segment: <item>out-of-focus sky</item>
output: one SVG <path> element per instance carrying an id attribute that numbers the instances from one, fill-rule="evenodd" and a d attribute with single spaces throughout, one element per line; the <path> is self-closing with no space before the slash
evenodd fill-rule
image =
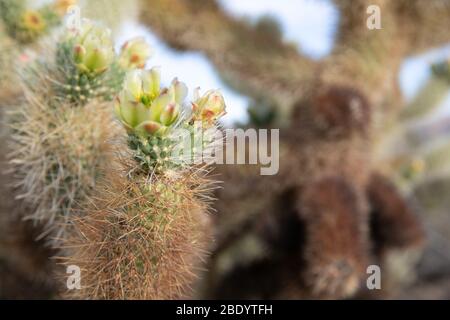
<path id="1" fill-rule="evenodd" d="M 329 0 L 281 0 L 277 1 L 269 0 L 219 0 L 221 4 L 229 14 L 239 17 L 245 17 L 251 21 L 255 21 L 263 15 L 271 15 L 279 21 L 286 41 L 296 43 L 301 52 L 314 59 L 319 59 L 327 55 L 333 48 L 335 30 L 339 20 L 338 12 Z M 226 99 L 228 110 L 228 114 L 225 119 L 225 124 L 231 124 L 236 121 L 242 121 L 246 119 L 246 110 L 249 101 L 247 97 L 227 88 L 214 70 L 214 66 L 202 54 L 191 52 L 184 53 L 176 52 L 169 48 L 155 36 L 144 27 L 130 21 L 125 24 L 123 29 L 119 36 L 118 43 L 123 43 L 126 39 L 136 36 L 144 36 L 154 48 L 155 53 L 148 66 L 157 65 L 162 66 L 163 80 L 167 83 L 175 76 L 187 83 L 191 90 L 198 86 L 206 90 L 212 88 L 221 88 Z M 424 55 L 407 59 L 404 63 L 399 75 L 400 86 L 406 98 L 411 99 L 417 91 L 425 82 L 429 76 L 429 64 L 450 55 L 450 46 L 429 52 Z M 445 108 L 440 108 L 439 115 L 450 114 L 450 95 L 444 104 Z"/>
<path id="2" fill-rule="evenodd" d="M 313 58 L 318 59 L 328 54 L 333 49 L 333 40 L 338 20 L 338 13 L 335 7 L 327 0 L 281 0 L 277 1 L 269 0 L 219 0 L 220 3 L 227 12 L 235 16 L 242 16 L 246 17 L 251 21 L 255 21 L 260 17 L 266 15 L 272 16 L 280 23 L 286 40 L 297 44 L 301 52 Z"/>

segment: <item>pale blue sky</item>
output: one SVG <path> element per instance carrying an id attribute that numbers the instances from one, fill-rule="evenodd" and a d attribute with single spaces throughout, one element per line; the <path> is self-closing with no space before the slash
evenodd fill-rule
<path id="1" fill-rule="evenodd" d="M 279 21 L 286 41 L 296 43 L 300 51 L 314 59 L 319 59 L 325 56 L 332 50 L 335 28 L 339 19 L 337 11 L 329 0 L 281 0 L 277 1 L 269 0 L 220 0 L 221 4 L 227 12 L 238 17 L 245 17 L 251 21 L 255 21 L 258 17 L 269 14 Z M 176 52 L 168 47 L 144 27 L 130 21 L 126 23 L 119 37 L 119 44 L 131 37 L 138 36 L 145 36 L 154 49 L 155 53 L 148 66 L 158 65 L 162 67 L 162 78 L 167 84 L 175 75 L 182 81 L 186 82 L 191 91 L 198 86 L 205 90 L 212 88 L 221 89 L 227 101 L 228 113 L 224 120 L 228 124 L 246 119 L 246 109 L 248 105 L 248 98 L 227 88 L 216 73 L 213 66 L 203 54 L 192 52 Z M 399 75 L 400 86 L 406 98 L 411 99 L 417 90 L 422 86 L 429 76 L 429 64 L 450 54 L 450 45 L 443 49 L 435 50 L 419 57 L 410 58 L 405 61 Z M 440 108 L 439 115 L 446 114 L 450 115 L 450 96 L 445 103 L 445 108 Z"/>
<path id="2" fill-rule="evenodd" d="M 268 15 L 272 16 L 278 20 L 282 28 L 284 34 L 285 40 L 296 43 L 301 51 L 312 58 L 319 58 L 324 56 L 331 51 L 333 44 L 333 38 L 336 26 L 338 22 L 338 13 L 335 7 L 326 0 L 281 0 L 277 1 L 269 0 L 220 0 L 221 5 L 226 11 L 235 16 L 246 16 L 251 22 L 264 15 Z"/>

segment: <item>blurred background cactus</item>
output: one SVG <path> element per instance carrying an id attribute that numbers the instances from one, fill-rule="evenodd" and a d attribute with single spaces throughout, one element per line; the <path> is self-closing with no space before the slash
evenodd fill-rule
<path id="1" fill-rule="evenodd" d="M 66 244 L 74 250 L 62 257 L 64 263 L 81 265 L 85 288 L 67 293 L 70 298 L 168 298 L 191 297 L 220 298 L 449 298 L 450 224 L 448 215 L 449 171 L 448 119 L 450 2 L 443 0 L 360 0 L 290 1 L 178 0 L 94 1 L 79 1 L 82 16 L 105 22 L 113 31 L 107 35 L 94 24 L 81 34 L 69 36 L 44 59 L 37 59 L 19 82 L 26 88 L 25 103 L 11 103 L 9 99 L 0 99 L 0 105 L 19 105 L 8 120 L 15 130 L 3 130 L 2 139 L 21 143 L 12 149 L 19 181 L 5 174 L 4 182 L 24 181 L 23 202 L 38 208 L 76 208 L 78 213 Z M 276 176 L 260 176 L 258 165 L 215 166 L 223 187 L 214 191 L 214 213 L 210 221 L 207 213 L 213 187 L 205 176 L 205 168 L 175 160 L 176 138 L 173 133 L 183 128 L 195 146 L 197 133 L 216 127 L 219 117 L 228 125 L 244 128 L 280 128 L 280 170 Z M 9 84 L 16 65 L 35 60 L 27 49 L 39 50 L 39 43 L 61 20 L 61 14 L 73 1 L 42 2 L 30 6 L 23 1 L 0 1 L 1 30 L 0 81 Z M 43 231 L 8 220 L 2 224 L 5 231 L 12 222 L 24 237 L 9 238 L 0 245 L 0 280 L 4 270 L 20 269 L 13 292 L 20 297 L 19 283 L 37 283 L 36 296 L 47 297 L 54 289 L 45 265 L 35 279 L 24 276 L 31 266 L 42 265 L 55 253 L 42 250 L 37 257 L 29 254 L 30 250 L 7 251 L 24 243 L 42 248 L 41 244 L 30 239 Z M 366 290 L 367 267 L 373 263 L 382 267 L 382 290 Z M 228 106 L 225 115 L 222 95 L 215 90 L 189 97 L 186 84 L 170 79 L 178 75 L 190 86 L 222 87 Z M 380 9 L 382 29 L 367 28 L 368 7 L 375 5 Z M 315 30 L 329 28 L 328 51 L 312 55 L 311 44 L 324 44 Z M 57 196 L 53 202 L 28 187 L 38 180 Z M 159 68 L 131 71 L 145 68 L 145 61 L 152 53 L 167 72 L 159 73 Z M 119 54 L 113 53 L 111 36 L 122 39 L 136 37 L 123 45 Z M 11 97 L 17 86 L 1 88 L 0 95 Z M 14 202 L 4 200 L 2 211 L 14 211 Z M 125 131 L 110 121 L 113 110 Z M 110 146 L 111 133 L 124 133 Z M 203 147 L 220 143 L 209 137 Z M 53 65 L 44 62 L 50 57 L 59 57 Z M 144 44 L 142 36 L 153 44 L 152 50 Z"/>

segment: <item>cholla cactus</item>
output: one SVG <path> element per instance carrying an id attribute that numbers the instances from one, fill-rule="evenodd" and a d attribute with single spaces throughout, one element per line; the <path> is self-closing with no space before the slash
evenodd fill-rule
<path id="1" fill-rule="evenodd" d="M 171 133 L 180 128 L 188 130 L 190 140 L 194 129 L 193 114 L 188 113 L 183 103 L 187 93 L 187 86 L 175 79 L 169 88 L 161 88 L 158 68 L 145 71 L 133 71 L 128 73 L 122 90 L 115 102 L 115 112 L 128 134 L 128 150 L 109 165 L 108 179 L 100 186 L 88 213 L 74 223 L 75 231 L 65 244 L 73 249 L 65 264 L 80 266 L 82 271 L 82 289 L 70 291 L 69 296 L 78 298 L 111 299 L 168 299 L 192 297 L 194 284 L 209 246 L 211 229 L 207 212 L 211 183 L 205 177 L 205 165 L 181 165 L 170 157 L 170 149 L 180 142 L 174 139 Z M 201 107 L 216 112 L 216 120 L 224 110 L 223 98 L 216 91 L 201 98 Z M 166 147 L 166 160 L 162 161 L 157 149 Z M 216 122 L 210 121 L 208 125 L 201 128 L 203 132 L 215 126 Z M 214 119 L 208 113 L 208 120 Z"/>
<path id="2" fill-rule="evenodd" d="M 121 83 L 124 70 L 112 67 L 118 61 L 107 29 L 89 21 L 83 21 L 82 29 L 71 32 L 58 43 L 54 52 L 48 55 L 50 58 L 37 61 L 24 72 L 24 85 L 25 101 L 10 113 L 8 120 L 12 128 L 12 140 L 10 157 L 17 188 L 17 196 L 27 208 L 27 218 L 46 225 L 46 233 L 50 233 L 51 244 L 56 246 L 60 239 L 65 237 L 66 223 L 79 204 L 83 203 L 95 188 L 97 180 L 101 176 L 99 168 L 108 162 L 108 144 L 121 129 L 112 123 L 113 115 L 107 101 L 109 96 L 116 94 L 113 84 Z"/>

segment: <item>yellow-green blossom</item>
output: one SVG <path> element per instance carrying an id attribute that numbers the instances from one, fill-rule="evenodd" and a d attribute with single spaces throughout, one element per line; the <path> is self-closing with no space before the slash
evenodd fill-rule
<path id="1" fill-rule="evenodd" d="M 132 70 L 127 73 L 122 90 L 116 99 L 115 104 L 115 112 L 118 118 L 129 131 L 133 131 L 142 135 L 160 135 L 166 132 L 168 128 L 178 119 L 180 112 L 181 106 L 187 94 L 187 88 L 185 84 L 175 79 L 169 88 L 161 89 L 160 84 L 160 72 L 159 68 L 154 68 L 150 70 Z"/>

